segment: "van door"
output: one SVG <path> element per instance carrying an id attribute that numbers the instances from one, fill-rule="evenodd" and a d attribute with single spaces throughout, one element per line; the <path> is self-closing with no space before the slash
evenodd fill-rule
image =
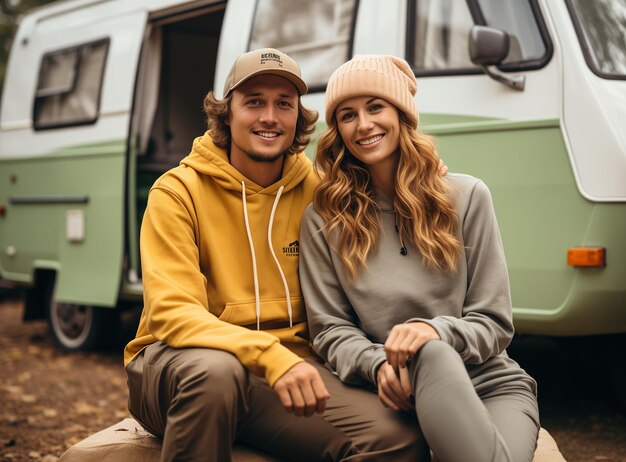
<path id="1" fill-rule="evenodd" d="M 121 296 L 128 300 L 139 300 L 142 294 L 139 248 L 139 231 L 149 191 L 156 179 L 169 169 L 174 167 L 190 152 L 193 140 L 204 133 L 207 127 L 202 103 L 208 92 L 213 89 L 218 47 L 226 5 L 225 1 L 218 1 L 190 10 L 188 4 L 165 10 L 158 10 L 150 14 L 144 41 L 137 82 L 131 133 L 131 153 L 129 157 L 128 214 L 128 276 L 123 283 Z"/>
<path id="2" fill-rule="evenodd" d="M 439 151 L 451 170 L 468 173 L 484 180 L 491 190 L 504 245 L 509 270 L 516 328 L 518 332 L 556 334 L 564 327 L 557 320 L 569 296 L 575 273 L 566 264 L 567 246 L 579 241 L 586 228 L 589 208 L 577 190 L 563 133 L 561 120 L 562 94 L 562 59 L 557 36 L 551 27 L 550 17 L 536 0 L 461 0 L 437 1 L 417 0 L 408 15 L 414 19 L 414 32 L 410 38 L 409 56 L 418 76 L 418 105 L 423 129 L 436 137 Z M 508 54 L 495 71 L 506 76 L 525 76 L 525 88 L 520 92 L 491 78 L 469 60 L 468 34 L 475 23 L 506 31 L 511 41 Z"/>

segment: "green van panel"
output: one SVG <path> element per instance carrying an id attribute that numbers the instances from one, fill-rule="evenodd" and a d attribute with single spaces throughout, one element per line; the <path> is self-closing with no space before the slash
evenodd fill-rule
<path id="1" fill-rule="evenodd" d="M 516 309 L 516 325 L 519 330 L 548 335 L 586 335 L 624 332 L 626 328 L 626 240 L 624 236 L 626 229 L 626 203 L 597 203 L 593 204 L 588 228 L 582 241 L 575 245 L 602 246 L 606 248 L 606 268 L 570 268 L 573 281 L 570 290 L 562 304 L 549 312 L 541 312 L 530 306 Z"/>
<path id="2" fill-rule="evenodd" d="M 557 119 L 527 122 L 478 121 L 461 124 L 431 125 L 424 130 L 436 138 L 439 152 L 451 171 L 467 173 L 482 179 L 490 188 L 504 244 L 510 276 L 515 325 L 518 332 L 557 335 L 583 335 L 626 331 L 626 251 L 623 234 L 626 224 L 626 203 L 598 204 L 587 200 L 579 193 Z M 575 268 L 567 265 L 567 248 L 582 245 L 606 246 L 608 262 L 606 268 Z"/>
<path id="3" fill-rule="evenodd" d="M 112 307 L 117 303 L 122 265 L 124 237 L 124 216 L 125 140 L 84 146 L 76 146 L 41 156 L 23 159 L 4 159 L 0 161 L 0 169 L 3 173 L 0 179 L 0 202 L 7 205 L 6 215 L 0 219 L 0 275 L 5 278 L 23 282 L 31 282 L 38 261 L 57 262 L 58 269 L 55 297 L 61 301 Z M 66 212 L 78 209 L 84 213 L 85 236 L 82 242 L 69 242 L 66 236 Z M 9 246 L 16 252 L 11 256 L 5 251 Z"/>

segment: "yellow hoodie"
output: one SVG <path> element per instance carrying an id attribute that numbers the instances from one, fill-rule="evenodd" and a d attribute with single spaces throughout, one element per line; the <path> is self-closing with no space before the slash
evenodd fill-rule
<path id="1" fill-rule="evenodd" d="M 300 356 L 310 355 L 305 314 L 298 278 L 299 232 L 303 211 L 310 202 L 317 180 L 310 161 L 302 153 L 286 156 L 284 163 L 282 179 L 267 188 L 254 184 L 229 164 L 226 151 L 214 145 L 209 134 L 194 140 L 192 151 L 179 165 L 159 178 L 151 189 L 141 231 L 141 249 L 144 296 L 144 307 L 136 338 L 127 345 L 124 356 L 125 365 L 146 346 L 158 340 L 175 347 L 206 347 L 232 352 L 251 373 L 264 376 L 271 386 L 290 368 L 302 360 Z"/>

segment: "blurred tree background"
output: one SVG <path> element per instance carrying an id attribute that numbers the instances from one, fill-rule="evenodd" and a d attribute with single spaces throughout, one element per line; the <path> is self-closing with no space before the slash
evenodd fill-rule
<path id="1" fill-rule="evenodd" d="M 15 33 L 20 16 L 30 9 L 59 0 L 0 0 L 0 99 L 1 97 L 8 57 L 13 37 Z"/>

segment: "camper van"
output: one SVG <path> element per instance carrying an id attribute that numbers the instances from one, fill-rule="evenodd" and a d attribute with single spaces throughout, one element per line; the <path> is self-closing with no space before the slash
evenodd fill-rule
<path id="1" fill-rule="evenodd" d="M 622 0 L 242 0 L 71 0 L 54 2 L 22 17 L 10 54 L 0 114 L 0 277 L 26 288 L 25 320 L 47 318 L 57 344 L 66 350 L 90 349 L 109 336 L 122 309 L 142 305 L 139 231 L 149 188 L 162 173 L 174 166 L 190 151 L 192 140 L 207 129 L 201 102 L 211 88 L 220 96 L 229 67 L 238 54 L 260 47 L 277 47 L 296 59 L 311 90 L 303 103 L 323 113 L 325 85 L 332 71 L 355 54 L 375 53 L 400 56 L 410 63 L 418 79 L 417 105 L 420 112 L 420 129 L 434 136 L 449 170 L 469 173 L 484 180 L 492 192 L 509 268 L 517 333 L 556 336 L 585 336 L 626 333 L 626 2 Z M 306 151 L 313 156 L 314 141 Z M 325 128 L 320 119 L 317 134 Z"/>

